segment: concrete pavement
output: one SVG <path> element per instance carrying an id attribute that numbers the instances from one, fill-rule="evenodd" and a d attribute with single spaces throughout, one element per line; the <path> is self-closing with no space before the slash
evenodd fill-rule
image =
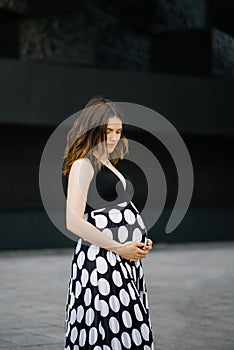
<path id="1" fill-rule="evenodd" d="M 234 344 L 234 253 L 234 242 L 208 242 L 206 243 L 172 244 L 161 244 L 155 247 L 143 262 L 149 297 L 150 313 L 156 341 L 156 350 L 234 350 Z M 1 304 L 0 327 L 0 350 L 8 350 L 26 349 L 35 350 L 63 350 L 65 304 L 72 254 L 72 249 L 12 251 L 0 252 L 1 291 L 0 296 Z"/>

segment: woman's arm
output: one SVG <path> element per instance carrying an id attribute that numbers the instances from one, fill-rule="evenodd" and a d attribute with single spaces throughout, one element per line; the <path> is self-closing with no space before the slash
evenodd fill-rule
<path id="1" fill-rule="evenodd" d="M 88 159 L 82 158 L 84 159 L 79 159 L 74 162 L 70 170 L 68 181 L 67 201 L 66 212 L 66 225 L 68 230 L 88 241 L 106 249 L 110 250 L 114 250 L 114 248 L 121 247 L 122 244 L 106 236 L 93 225 L 85 220 L 83 217 L 86 204 L 87 196 L 88 191 L 90 183 L 94 175 L 94 171 L 92 165 Z"/>
<path id="2" fill-rule="evenodd" d="M 94 175 L 93 167 L 88 159 L 78 159 L 73 163 L 69 173 L 67 197 L 66 216 L 66 225 L 68 230 L 88 241 L 96 245 L 116 253 L 127 259 L 136 261 L 140 258 L 146 257 L 148 251 L 144 251 L 138 247 L 145 245 L 140 242 L 131 242 L 122 244 L 106 236 L 93 225 L 85 220 L 83 217 L 87 199 L 87 195 L 90 183 Z"/>

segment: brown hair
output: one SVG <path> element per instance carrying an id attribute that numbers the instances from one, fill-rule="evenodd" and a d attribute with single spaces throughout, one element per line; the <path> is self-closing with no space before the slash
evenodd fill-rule
<path id="1" fill-rule="evenodd" d="M 101 164 L 100 157 L 107 152 L 102 143 L 106 140 L 106 131 L 109 118 L 115 116 L 123 121 L 122 115 L 116 105 L 109 100 L 100 96 L 95 96 L 90 99 L 81 113 L 72 126 L 67 135 L 67 143 L 63 158 L 65 159 L 62 171 L 63 175 L 69 175 L 70 169 L 75 160 L 86 157 L 92 157 L 99 170 L 101 169 Z M 121 136 L 113 152 L 111 157 L 114 165 L 118 163 L 119 159 L 117 158 L 123 159 L 125 154 L 128 153 L 128 140 L 123 134 L 123 129 L 121 132 Z M 91 152 L 96 146 L 100 149 L 101 145 L 101 155 L 98 151 L 98 157 L 92 156 Z"/>

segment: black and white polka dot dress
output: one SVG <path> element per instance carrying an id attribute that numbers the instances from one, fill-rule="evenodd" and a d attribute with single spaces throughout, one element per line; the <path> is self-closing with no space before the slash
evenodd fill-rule
<path id="1" fill-rule="evenodd" d="M 148 299 L 144 274 L 141 259 L 137 262 L 131 262 L 110 251 L 87 242 L 80 238 L 75 246 L 71 264 L 71 273 L 68 287 L 65 311 L 65 331 L 64 350 L 81 350 L 85 349 L 96 350 L 116 350 L 135 349 L 150 350 L 154 349 L 153 336 L 149 312 Z M 95 168 L 95 174 L 89 188 L 85 213 L 85 219 L 99 229 L 105 235 L 121 243 L 129 241 L 143 241 L 147 235 L 146 228 L 137 208 L 129 198 L 130 190 L 128 180 L 126 189 L 116 174 L 106 166 L 102 166 L 100 173 Z M 101 199 L 105 199 L 105 206 L 101 205 Z"/>

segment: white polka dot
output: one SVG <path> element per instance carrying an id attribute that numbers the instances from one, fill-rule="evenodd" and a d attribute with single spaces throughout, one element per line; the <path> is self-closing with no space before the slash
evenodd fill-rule
<path id="1" fill-rule="evenodd" d="M 100 215 L 96 215 L 95 218 L 95 222 L 97 227 L 101 229 L 105 228 L 106 227 L 108 222 L 107 218 L 103 215 L 99 214 Z"/>
<path id="2" fill-rule="evenodd" d="M 105 236 L 109 237 L 109 238 L 113 239 L 113 235 L 111 230 L 108 228 L 104 228 L 106 229 L 102 230 L 102 233 L 106 235 Z"/>
<path id="3" fill-rule="evenodd" d="M 142 238 L 142 233 L 140 229 L 139 228 L 135 228 L 133 232 L 132 239 L 133 241 L 137 242 L 141 242 Z"/>
<path id="4" fill-rule="evenodd" d="M 138 268 L 140 265 L 140 260 L 136 261 L 135 264 L 136 268 Z"/>
<path id="5" fill-rule="evenodd" d="M 79 337 L 79 344 L 80 346 L 84 346 L 86 339 L 86 330 L 85 329 L 81 329 Z"/>
<path id="6" fill-rule="evenodd" d="M 109 346 L 105 345 L 103 346 L 103 350 L 111 350 L 111 348 Z"/>
<path id="7" fill-rule="evenodd" d="M 78 334 L 77 329 L 78 328 L 74 327 L 71 332 L 71 338 L 70 336 L 71 339 L 71 343 L 72 341 L 73 345 L 76 340 Z"/>
<path id="8" fill-rule="evenodd" d="M 111 344 L 111 348 L 114 350 L 122 350 L 122 347 L 120 342 L 118 338 L 117 339 L 116 337 L 112 339 Z"/>
<path id="9" fill-rule="evenodd" d="M 77 309 L 77 321 L 80 323 L 83 318 L 84 314 L 84 309 L 82 305 L 80 305 Z"/>
<path id="10" fill-rule="evenodd" d="M 123 273 L 125 278 L 128 278 L 128 275 L 127 270 L 123 264 L 122 267 L 121 265 L 122 271 Z"/>
<path id="11" fill-rule="evenodd" d="M 152 347 L 150 347 L 147 345 L 145 345 L 144 348 L 144 350 L 152 350 Z"/>
<path id="12" fill-rule="evenodd" d="M 112 266 L 115 266 L 116 264 L 116 257 L 115 253 L 111 252 L 112 251 L 107 251 L 107 258 L 109 262 Z"/>
<path id="13" fill-rule="evenodd" d="M 95 246 L 96 245 L 91 245 L 88 250 L 87 255 L 87 256 L 90 261 L 92 261 L 96 259 L 96 255 L 97 255 L 99 251 L 99 247 Z"/>
<path id="14" fill-rule="evenodd" d="M 77 276 L 77 267 L 76 263 L 73 263 L 73 270 L 72 275 L 72 279 L 75 279 Z"/>
<path id="15" fill-rule="evenodd" d="M 92 296 L 91 289 L 89 288 L 87 288 L 84 295 L 84 301 L 86 306 L 90 305 Z"/>
<path id="16" fill-rule="evenodd" d="M 111 317 L 109 320 L 109 325 L 112 332 L 116 334 L 117 333 L 119 332 L 119 328 L 120 329 L 118 320 L 114 317 Z"/>
<path id="17" fill-rule="evenodd" d="M 122 219 L 122 214 L 120 210 L 115 208 L 113 209 L 111 209 L 108 214 L 111 220 L 115 223 L 119 223 Z"/>
<path id="18" fill-rule="evenodd" d="M 121 275 L 119 271 L 113 271 L 112 275 L 113 281 L 115 284 L 115 285 L 119 287 L 122 286 L 123 282 L 122 281 Z"/>
<path id="19" fill-rule="evenodd" d="M 79 349 L 78 345 L 75 345 L 74 348 L 74 350 L 79 350 Z"/>
<path id="20" fill-rule="evenodd" d="M 108 268 L 108 266 L 105 259 L 103 257 L 99 256 L 96 260 L 97 271 L 102 274 L 105 274 L 107 272 Z"/>
<path id="21" fill-rule="evenodd" d="M 131 347 L 131 339 L 128 333 L 127 332 L 123 332 L 121 336 L 121 340 L 122 340 L 124 346 L 128 349 L 132 348 Z"/>
<path id="22" fill-rule="evenodd" d="M 128 236 L 128 231 L 126 227 L 124 226 L 120 226 L 118 230 L 118 238 L 121 243 L 125 242 L 127 240 Z"/>
<path id="23" fill-rule="evenodd" d="M 109 308 L 107 303 L 103 300 L 100 300 L 99 304 L 100 306 L 100 310 L 101 316 L 105 317 L 107 316 L 109 312 Z"/>
<path id="24" fill-rule="evenodd" d="M 89 275 L 88 271 L 86 270 L 88 269 L 83 269 L 82 271 L 81 278 L 81 282 L 83 287 L 85 287 L 88 281 Z"/>
<path id="25" fill-rule="evenodd" d="M 140 266 L 139 269 L 139 277 L 141 280 L 144 274 L 142 266 Z"/>
<path id="26" fill-rule="evenodd" d="M 137 319 L 140 321 L 144 320 L 143 319 L 143 316 L 138 304 L 135 304 L 134 307 L 135 314 Z"/>
<path id="27" fill-rule="evenodd" d="M 136 268 L 134 265 L 132 268 L 132 273 L 134 280 L 135 282 L 136 280 Z"/>
<path id="28" fill-rule="evenodd" d="M 70 331 L 70 323 L 69 324 L 68 322 L 67 327 L 66 335 L 67 337 Z"/>
<path id="29" fill-rule="evenodd" d="M 130 313 L 128 311 L 124 310 L 122 314 L 123 324 L 124 322 L 125 327 L 130 328 L 132 325 L 132 319 Z"/>
<path id="30" fill-rule="evenodd" d="M 148 293 L 144 292 L 145 296 L 145 305 L 146 309 L 149 309 L 148 298 L 147 294 Z"/>
<path id="31" fill-rule="evenodd" d="M 85 323 L 89 326 L 91 325 L 94 320 L 95 314 L 93 309 L 91 308 L 90 308 L 86 311 L 85 318 Z"/>
<path id="32" fill-rule="evenodd" d="M 91 274 L 90 277 L 90 281 L 93 286 L 97 286 L 97 271 L 98 270 L 94 269 Z"/>
<path id="33" fill-rule="evenodd" d="M 74 308 L 71 312 L 71 316 L 70 321 L 72 325 L 73 325 L 76 319 L 76 311 Z"/>
<path id="34" fill-rule="evenodd" d="M 82 290 L 81 286 L 80 281 L 77 281 L 76 284 L 75 292 L 76 298 L 78 298 L 81 292 L 81 288 Z"/>
<path id="35" fill-rule="evenodd" d="M 121 303 L 125 306 L 128 306 L 130 302 L 130 298 L 128 293 L 123 289 L 121 289 L 119 294 L 120 296 Z"/>
<path id="36" fill-rule="evenodd" d="M 140 332 L 136 329 L 133 329 L 132 332 L 132 338 L 135 344 L 138 346 L 142 343 L 142 340 Z"/>
<path id="37" fill-rule="evenodd" d="M 108 281 L 104 278 L 100 278 L 98 282 L 98 287 L 99 291 L 102 295 L 106 295 L 105 296 L 109 294 L 110 290 L 110 285 Z"/>
<path id="38" fill-rule="evenodd" d="M 132 267 L 131 264 L 130 266 L 128 262 L 127 264 L 124 265 L 127 267 L 128 272 L 131 277 L 132 278 L 133 278 L 132 271 Z"/>
<path id="39" fill-rule="evenodd" d="M 122 262 L 122 258 L 117 254 L 116 255 L 116 259 L 121 263 Z"/>
<path id="40" fill-rule="evenodd" d="M 80 250 L 81 246 L 81 240 L 83 239 L 79 238 L 79 241 L 78 239 L 75 252 L 77 255 Z"/>
<path id="41" fill-rule="evenodd" d="M 127 202 L 121 202 L 123 203 L 118 203 L 118 206 L 123 207 L 125 207 L 127 204 Z"/>
<path id="42" fill-rule="evenodd" d="M 120 308 L 120 304 L 118 298 L 114 295 L 112 295 L 109 299 L 109 304 L 111 308 L 114 312 L 118 312 Z"/>
<path id="43" fill-rule="evenodd" d="M 142 229 L 146 228 L 145 227 L 144 223 L 140 215 L 138 213 L 137 215 L 137 220 Z"/>
<path id="44" fill-rule="evenodd" d="M 149 328 L 145 323 L 141 325 L 140 330 L 141 328 L 141 333 L 144 339 L 147 341 L 149 340 Z"/>
<path id="45" fill-rule="evenodd" d="M 69 288 L 70 293 L 72 291 L 73 281 L 74 280 L 70 279 Z"/>
<path id="46" fill-rule="evenodd" d="M 77 261 L 78 268 L 81 269 L 84 263 L 85 259 L 85 255 L 83 251 L 81 251 L 78 256 Z"/>
<path id="47" fill-rule="evenodd" d="M 101 321 L 99 324 L 99 333 L 101 334 L 102 338 L 103 341 L 105 337 L 105 331 L 101 324 Z"/>
<path id="48" fill-rule="evenodd" d="M 131 298 L 135 300 L 136 298 L 135 292 L 132 286 L 131 287 L 131 283 L 128 283 L 128 287 L 131 297 Z"/>
<path id="49" fill-rule="evenodd" d="M 127 223 L 131 225 L 135 223 L 135 216 L 133 212 L 129 209 L 125 209 L 124 212 L 124 217 L 127 222 Z"/>
<path id="50" fill-rule="evenodd" d="M 99 346 L 95 346 L 94 349 L 95 350 L 101 350 L 103 349 Z"/>
<path id="51" fill-rule="evenodd" d="M 94 304 L 95 310 L 100 311 L 100 305 L 99 294 L 97 294 L 94 299 Z"/>
<path id="52" fill-rule="evenodd" d="M 73 292 L 71 292 L 70 297 L 70 301 L 69 306 L 72 307 L 74 305 L 75 299 Z"/>
<path id="53" fill-rule="evenodd" d="M 89 332 L 89 345 L 92 345 L 97 341 L 98 335 L 97 329 L 94 327 L 92 327 Z"/>

